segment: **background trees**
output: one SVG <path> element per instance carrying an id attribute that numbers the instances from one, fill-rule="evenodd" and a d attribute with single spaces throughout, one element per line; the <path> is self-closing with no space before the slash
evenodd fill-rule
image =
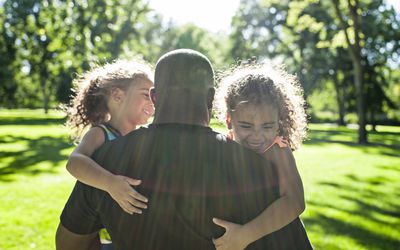
<path id="1" fill-rule="evenodd" d="M 333 121 L 341 125 L 351 122 L 359 125 L 359 143 L 367 143 L 366 124 L 393 123 L 398 125 L 400 118 L 400 75 L 399 71 L 400 57 L 400 14 L 382 0 L 332 0 L 328 1 L 310 0 L 242 0 L 232 20 L 230 34 L 210 32 L 193 24 L 178 25 L 164 20 L 162 16 L 149 7 L 147 1 L 137 0 L 116 1 L 112 0 L 89 1 L 83 0 L 6 0 L 0 2 L 0 107 L 11 108 L 42 108 L 46 110 L 70 99 L 72 79 L 95 63 L 100 63 L 122 57 L 140 56 L 154 64 L 160 55 L 175 48 L 190 48 L 198 50 L 210 57 L 217 69 L 224 69 L 236 61 L 248 59 L 284 63 L 290 72 L 297 74 L 304 88 L 311 121 Z"/>
<path id="2" fill-rule="evenodd" d="M 389 112 L 399 106 L 399 95 L 390 90 L 398 88 L 399 82 L 390 76 L 398 74 L 399 58 L 400 51 L 399 46 L 399 14 L 382 1 L 360 0 L 334 0 L 328 1 L 308 0 L 286 1 L 261 1 L 243 1 L 232 23 L 234 32 L 231 36 L 233 43 L 231 55 L 239 56 L 257 55 L 261 58 L 276 59 L 286 64 L 291 71 L 297 74 L 305 90 L 305 96 L 311 108 L 316 105 L 323 109 L 320 104 L 325 101 L 309 97 L 315 94 L 326 96 L 325 92 L 335 89 L 339 125 L 345 124 L 345 113 L 356 112 L 359 130 L 358 142 L 363 144 L 367 142 L 366 122 L 376 124 L 377 113 L 380 121 L 399 117 Z M 233 51 L 240 51 L 240 55 L 235 55 Z"/>

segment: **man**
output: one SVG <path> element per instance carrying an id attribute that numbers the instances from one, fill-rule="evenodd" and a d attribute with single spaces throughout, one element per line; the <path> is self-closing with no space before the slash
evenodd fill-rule
<path id="1" fill-rule="evenodd" d="M 223 235 L 223 229 L 213 224 L 212 218 L 216 217 L 239 223 L 244 223 L 255 217 L 266 207 L 278 198 L 279 190 L 275 171 L 261 156 L 214 132 L 209 127 L 214 91 L 214 76 L 212 66 L 205 56 L 192 50 L 178 50 L 165 54 L 157 63 L 155 74 L 155 87 L 151 91 L 151 97 L 156 109 L 153 123 L 147 128 L 141 128 L 112 142 L 105 144 L 94 153 L 93 159 L 113 173 L 143 180 L 138 191 L 149 198 L 148 209 L 141 215 L 125 213 L 111 197 L 106 193 L 78 182 L 75 187 L 63 211 L 56 237 L 57 249 L 90 249 L 90 243 L 97 242 L 97 232 L 104 225 L 110 233 L 115 249 L 215 249 L 212 239 Z M 310 249 L 306 234 L 299 220 L 296 220 L 285 228 L 250 245 L 249 248 L 260 249 Z"/>

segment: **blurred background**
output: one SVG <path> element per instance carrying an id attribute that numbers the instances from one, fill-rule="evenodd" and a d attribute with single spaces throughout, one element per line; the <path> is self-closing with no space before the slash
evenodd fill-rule
<path id="1" fill-rule="evenodd" d="M 54 109 L 70 100 L 73 79 L 93 66 L 119 58 L 141 57 L 154 65 L 161 54 L 177 48 L 189 48 L 197 50 L 208 56 L 219 73 L 241 62 L 255 61 L 285 64 L 288 71 L 298 77 L 303 87 L 310 123 L 309 136 L 303 147 L 295 154 L 305 187 L 307 206 L 302 218 L 316 249 L 400 249 L 400 108 L 400 0 L 218 0 L 186 1 L 180 0 L 0 0 L 0 198 L 0 249 L 54 249 L 54 234 L 60 212 L 75 182 L 65 171 L 65 162 L 73 147 L 68 131 L 63 125 L 66 116 Z M 225 133 L 225 126 L 213 119 L 213 128 Z"/>
<path id="2" fill-rule="evenodd" d="M 400 83 L 400 5 L 400 1 L 362 0 L 353 1 L 341 0 L 267 1 L 261 0 L 237 1 L 160 1 L 129 0 L 119 1 L 107 0 L 91 1 L 69 0 L 37 1 L 33 0 L 9 1 L 1 0 L 0 5 L 0 81 L 0 106 L 6 108 L 43 108 L 45 111 L 69 100 L 72 79 L 95 63 L 101 63 L 115 59 L 141 55 L 153 65 L 162 53 L 178 48 L 191 48 L 201 51 L 211 59 L 217 70 L 222 70 L 241 60 L 271 61 L 285 64 L 290 72 L 296 74 L 303 85 L 312 121 L 336 122 L 342 125 L 346 123 L 357 123 L 357 117 L 362 117 L 363 124 L 399 124 Z M 347 3 L 357 3 L 353 10 Z"/>

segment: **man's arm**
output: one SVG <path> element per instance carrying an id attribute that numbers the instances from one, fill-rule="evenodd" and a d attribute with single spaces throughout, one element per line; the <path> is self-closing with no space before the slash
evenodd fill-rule
<path id="1" fill-rule="evenodd" d="M 97 232 L 92 233 L 83 235 L 74 233 L 65 228 L 61 223 L 59 223 L 56 234 L 56 249 L 59 250 L 100 250 L 100 244 L 99 233 Z"/>
<path id="2" fill-rule="evenodd" d="M 99 242 L 98 232 L 103 226 L 100 220 L 99 215 L 95 208 L 98 203 L 99 193 L 100 191 L 79 182 L 76 182 L 73 190 L 64 208 L 60 217 L 60 223 L 57 229 L 56 235 L 56 248 L 61 250 L 94 249 L 99 249 L 95 243 L 99 246 Z"/>

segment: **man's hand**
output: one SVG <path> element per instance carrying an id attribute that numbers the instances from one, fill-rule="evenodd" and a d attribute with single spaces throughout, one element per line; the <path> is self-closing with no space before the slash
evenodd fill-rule
<path id="1" fill-rule="evenodd" d="M 241 250 L 246 248 L 251 242 L 248 242 L 244 233 L 244 226 L 242 225 L 233 223 L 216 218 L 213 218 L 213 222 L 217 225 L 222 227 L 226 229 L 226 231 L 224 235 L 217 239 L 213 239 L 213 242 L 217 250 Z"/>
<path id="2" fill-rule="evenodd" d="M 113 175 L 110 180 L 107 191 L 111 196 L 119 205 L 124 211 L 130 214 L 136 213 L 138 214 L 142 214 L 142 210 L 147 208 L 147 204 L 148 199 L 136 191 L 136 190 L 131 187 L 140 185 L 141 181 L 136 179 L 132 179 L 128 177 L 119 175 Z"/>

